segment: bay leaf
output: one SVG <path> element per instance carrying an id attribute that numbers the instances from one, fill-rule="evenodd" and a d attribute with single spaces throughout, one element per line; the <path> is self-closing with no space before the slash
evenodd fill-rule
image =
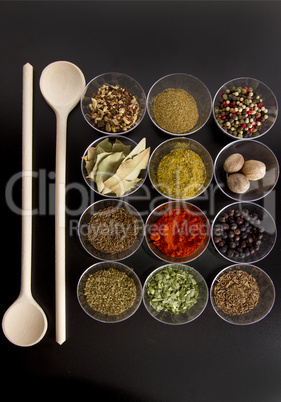
<path id="1" fill-rule="evenodd" d="M 133 157 L 139 153 L 145 150 L 146 144 L 146 138 L 143 138 L 134 148 L 126 157 L 124 161 L 124 162 L 128 159 Z"/>
<path id="2" fill-rule="evenodd" d="M 129 145 L 125 145 L 118 139 L 116 139 L 115 142 L 112 147 L 112 152 L 118 152 L 123 151 L 124 155 L 126 156 L 130 153 L 131 149 L 131 146 Z"/>
<path id="3" fill-rule="evenodd" d="M 104 158 L 103 159 L 99 164 L 95 173 L 95 181 L 97 186 L 97 190 L 102 193 L 104 186 L 104 181 L 113 175 L 117 170 L 121 162 L 123 161 L 124 157 L 124 153 L 122 152 L 114 152 L 116 153 L 111 153 Z"/>
<path id="4" fill-rule="evenodd" d="M 88 150 L 87 155 L 81 158 L 85 160 L 85 167 L 88 174 L 92 171 L 93 168 L 95 163 L 96 153 L 96 148 L 94 147 L 89 147 Z"/>
<path id="5" fill-rule="evenodd" d="M 104 186 L 109 189 L 117 195 L 123 195 L 125 191 L 126 183 L 128 176 L 133 180 L 135 180 L 139 174 L 141 170 L 146 168 L 149 159 L 150 151 L 150 147 L 135 155 L 133 158 L 127 159 L 125 158 L 118 168 L 115 174 L 109 178 L 104 182 Z"/>
<path id="6" fill-rule="evenodd" d="M 116 196 L 121 196 L 132 189 L 141 179 L 140 178 L 136 178 L 135 180 L 129 181 L 125 179 L 122 183 L 122 184 L 117 190 Z M 105 195 L 106 195 L 112 192 L 108 187 L 104 186 L 104 188 L 102 194 Z"/>
<path id="7" fill-rule="evenodd" d="M 93 167 L 91 171 L 86 178 L 88 178 L 92 180 L 95 180 L 95 174 L 97 170 L 99 165 L 103 159 L 112 154 L 111 152 L 103 152 L 99 154 L 98 154 L 96 158 L 96 160 Z"/>
<path id="8" fill-rule="evenodd" d="M 100 150 L 100 147 L 103 151 L 107 152 L 111 152 L 112 150 L 112 143 L 110 142 L 108 136 L 107 138 L 100 142 L 97 146 L 97 150 Z"/>
<path id="9" fill-rule="evenodd" d="M 89 147 L 88 150 L 87 155 L 87 159 L 88 161 L 95 160 L 96 156 L 96 148 L 94 147 Z"/>
<path id="10" fill-rule="evenodd" d="M 85 167 L 88 175 L 90 174 L 93 169 L 94 165 L 95 165 L 95 161 L 93 160 L 85 160 Z"/>

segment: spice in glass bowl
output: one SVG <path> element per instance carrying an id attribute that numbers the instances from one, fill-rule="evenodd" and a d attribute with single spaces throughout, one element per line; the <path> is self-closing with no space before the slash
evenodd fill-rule
<path id="1" fill-rule="evenodd" d="M 260 293 L 258 285 L 256 280 L 253 276 L 242 270 L 234 270 L 225 273 L 220 277 L 214 287 L 213 293 L 215 302 L 218 308 L 219 308 L 225 313 L 229 315 L 241 315 L 250 312 L 258 303 Z"/>
<path id="2" fill-rule="evenodd" d="M 192 274 L 186 271 L 178 269 L 172 265 L 169 267 L 161 270 L 154 275 L 152 277 L 149 281 L 147 287 L 147 292 L 151 306 L 158 312 L 161 311 L 166 311 L 173 314 L 183 313 L 197 303 L 199 292 L 198 285 Z"/>
<path id="3" fill-rule="evenodd" d="M 151 231 L 150 238 L 157 247 L 166 255 L 177 258 L 182 258 L 187 257 L 196 252 L 196 251 L 202 244 L 206 236 L 205 228 L 201 217 L 187 209 L 173 209 L 163 214 L 153 226 Z"/>
<path id="4" fill-rule="evenodd" d="M 207 175 L 204 163 L 201 157 L 194 151 L 181 148 L 173 150 L 162 158 L 157 169 L 157 178 L 159 185 L 160 191 L 172 198 L 186 199 L 194 197 L 204 185 Z"/>
<path id="5" fill-rule="evenodd" d="M 215 107 L 214 111 L 218 123 L 226 132 L 239 138 L 250 138 L 258 135 L 263 122 L 268 118 L 268 111 L 263 104 L 263 101 L 258 93 L 254 92 L 253 88 L 243 87 L 231 87 L 221 94 L 221 99 Z"/>
<path id="6" fill-rule="evenodd" d="M 249 213 L 249 209 L 243 208 L 242 212 L 232 208 L 228 213 L 226 212 L 219 216 L 217 222 L 214 226 L 213 230 L 214 242 L 219 251 L 228 258 L 239 258 L 243 260 L 251 255 L 253 255 L 259 250 L 263 238 L 264 228 L 262 225 L 257 213 Z"/>
<path id="7" fill-rule="evenodd" d="M 177 88 L 170 88 L 166 89 L 156 96 L 153 109 L 156 122 L 161 128 L 169 132 L 177 134 L 182 134 L 191 130 L 197 123 L 199 115 L 195 99 L 185 90 Z"/>
<path id="8" fill-rule="evenodd" d="M 100 270 L 90 275 L 86 282 L 84 292 L 87 302 L 92 309 L 103 314 L 111 315 L 118 315 L 122 313 L 132 306 L 136 297 L 136 286 L 132 278 L 129 278 L 127 274 L 114 268 Z"/>
<path id="9" fill-rule="evenodd" d="M 135 240 L 139 231 L 139 226 L 137 218 L 131 213 L 123 207 L 109 207 L 100 210 L 92 215 L 88 227 L 88 239 L 92 245 L 94 247 L 104 253 L 114 254 L 126 250 L 131 247 Z"/>
<path id="10" fill-rule="evenodd" d="M 117 137 L 113 143 L 110 142 L 109 138 L 105 138 L 95 146 L 90 146 L 87 151 L 86 155 L 81 158 L 85 161 L 85 168 L 87 176 L 85 172 L 85 179 L 95 183 L 97 191 L 103 195 L 112 194 L 118 196 L 122 196 L 132 190 L 143 181 L 140 177 L 141 172 L 146 169 L 150 153 L 150 147 L 146 148 L 146 138 L 143 138 L 131 151 L 131 145 L 125 145 Z"/>
<path id="11" fill-rule="evenodd" d="M 99 88 L 97 93 L 92 94 L 91 101 L 89 107 L 91 114 L 91 118 L 98 129 L 110 133 L 117 133 L 126 131 L 132 128 L 136 123 L 140 110 L 139 105 L 135 97 L 128 90 L 117 85 L 116 86 L 104 84 L 101 88 Z"/>

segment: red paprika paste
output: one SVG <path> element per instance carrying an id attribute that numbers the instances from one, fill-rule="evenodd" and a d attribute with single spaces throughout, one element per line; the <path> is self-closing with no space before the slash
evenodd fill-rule
<path id="1" fill-rule="evenodd" d="M 150 238 L 157 247 L 165 254 L 172 257 L 182 258 L 193 254 L 202 244 L 206 236 L 206 232 L 201 217 L 187 209 L 172 209 L 164 214 L 153 226 Z"/>

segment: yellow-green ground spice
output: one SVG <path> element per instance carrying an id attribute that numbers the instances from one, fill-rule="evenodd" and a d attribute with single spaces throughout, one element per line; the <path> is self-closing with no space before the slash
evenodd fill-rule
<path id="1" fill-rule="evenodd" d="M 158 125 L 165 130 L 177 134 L 181 134 L 190 131 L 197 123 L 199 115 L 197 105 L 195 99 L 188 93 L 185 90 L 181 89 L 168 88 L 156 96 L 154 103 L 154 113 L 155 119 Z"/>
<path id="2" fill-rule="evenodd" d="M 136 297 L 136 286 L 132 278 L 131 278 L 125 273 L 113 268 L 102 270 L 100 270 L 90 275 L 86 282 L 84 292 L 87 302 L 92 309 L 103 314 L 110 315 L 119 315 L 133 305 Z"/>
<path id="3" fill-rule="evenodd" d="M 200 156 L 196 153 L 194 151 L 181 148 L 173 150 L 161 159 L 157 171 L 157 178 L 159 185 L 159 190 L 163 193 L 172 198 L 183 199 L 187 199 L 193 197 L 198 193 L 204 184 L 207 176 L 205 166 Z"/>

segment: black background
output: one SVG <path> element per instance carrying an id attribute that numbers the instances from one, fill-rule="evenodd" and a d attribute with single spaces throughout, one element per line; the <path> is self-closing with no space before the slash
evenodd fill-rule
<path id="1" fill-rule="evenodd" d="M 262 1 L 209 1 L 77 2 L 2 2 L 0 6 L 1 95 L 0 99 L 1 133 L 2 230 L 1 309 L 2 315 L 18 295 L 20 284 L 21 216 L 15 211 L 4 193 L 10 181 L 21 169 L 22 66 L 28 61 L 34 68 L 34 139 L 33 170 L 41 176 L 33 181 L 33 206 L 40 211 L 33 217 L 33 256 L 32 293 L 48 316 L 48 331 L 42 341 L 33 347 L 23 348 L 12 345 L 1 332 L 2 390 L 8 391 L 9 396 L 52 397 L 56 394 L 99 400 L 110 396 L 116 400 L 150 402 L 208 401 L 247 402 L 279 402 L 281 398 L 281 302 L 280 235 L 272 253 L 257 264 L 271 276 L 276 288 L 276 302 L 270 314 L 258 324 L 242 327 L 227 324 L 215 314 L 209 302 L 203 314 L 190 324 L 175 327 L 162 324 L 153 319 L 142 304 L 133 317 L 121 323 L 112 325 L 95 322 L 82 311 L 76 297 L 76 286 L 81 273 L 96 261 L 83 250 L 74 228 L 82 210 L 99 198 L 87 188 L 81 176 L 80 161 L 86 147 L 99 136 L 85 121 L 78 105 L 68 118 L 67 171 L 67 278 L 67 341 L 61 346 L 55 342 L 54 311 L 54 206 L 55 134 L 56 128 L 55 115 L 40 93 L 39 80 L 42 70 L 52 61 L 65 60 L 75 63 L 83 72 L 87 82 L 103 72 L 118 71 L 131 75 L 142 85 L 146 93 L 154 82 L 166 74 L 181 72 L 192 74 L 204 82 L 213 96 L 223 83 L 236 77 L 247 76 L 259 79 L 270 87 L 281 104 L 280 2 Z M 216 273 L 231 263 L 217 255 L 211 243 L 205 253 L 190 264 L 203 275 L 209 287 Z M 230 142 L 217 128 L 211 116 L 206 126 L 190 137 L 205 145 L 214 160 L 221 148 Z M 143 283 L 148 274 L 163 263 L 150 254 L 144 242 L 137 253 L 122 262 L 134 268 Z M 166 200 L 152 190 L 148 178 L 143 188 L 126 200 L 139 209 L 145 219 L 152 208 Z M 206 212 L 211 223 L 215 213 L 233 201 L 219 192 L 209 190 L 192 202 Z M 145 136 L 152 149 L 169 137 L 155 128 L 146 115 L 141 124 L 127 136 L 137 141 Z M 280 116 L 271 131 L 260 139 L 281 158 Z M 260 203 L 271 212 L 280 227 L 280 181 L 274 191 Z M 21 183 L 18 179 L 12 189 L 12 204 L 21 207 Z M 214 179 L 211 188 L 216 189 Z"/>

